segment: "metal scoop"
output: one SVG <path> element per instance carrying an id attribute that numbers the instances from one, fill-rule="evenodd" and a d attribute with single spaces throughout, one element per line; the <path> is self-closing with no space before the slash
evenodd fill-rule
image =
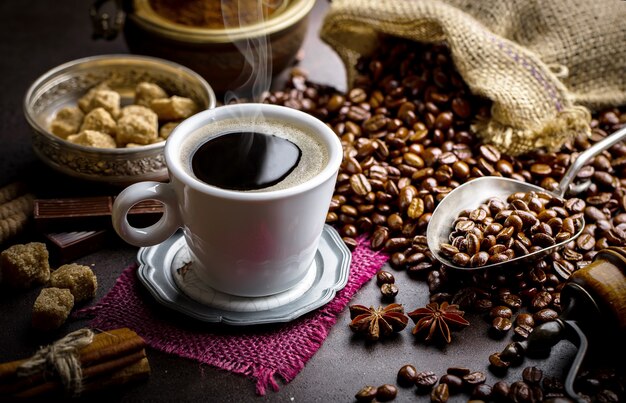
<path id="1" fill-rule="evenodd" d="M 490 198 L 497 197 L 505 200 L 510 195 L 517 192 L 546 192 L 562 199 L 568 191 L 573 194 L 583 191 L 589 186 L 589 182 L 576 186 L 570 186 L 580 169 L 598 154 L 626 138 L 626 127 L 624 127 L 592 146 L 577 157 L 563 177 L 556 191 L 552 192 L 535 185 L 503 177 L 484 177 L 472 180 L 454 189 L 440 202 L 434 211 L 427 228 L 427 240 L 429 248 L 437 260 L 449 267 L 462 270 L 474 270 L 492 268 L 509 264 L 519 263 L 524 260 L 535 259 L 545 256 L 556 250 L 563 247 L 581 234 L 584 227 L 584 216 L 580 230 L 569 239 L 529 254 L 503 262 L 476 267 L 464 267 L 455 265 L 452 261 L 441 254 L 440 247 L 441 243 L 449 243 L 449 236 L 453 227 L 453 223 L 461 211 L 469 209 L 473 210 Z"/>

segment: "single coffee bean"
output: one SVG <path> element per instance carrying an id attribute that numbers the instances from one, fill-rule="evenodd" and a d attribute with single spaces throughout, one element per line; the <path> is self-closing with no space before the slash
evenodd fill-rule
<path id="1" fill-rule="evenodd" d="M 395 278 L 392 273 L 389 272 L 384 270 L 381 270 L 377 272 L 376 277 L 377 285 L 381 286 L 381 285 L 389 283 L 395 283 Z"/>
<path id="2" fill-rule="evenodd" d="M 412 365 L 408 364 L 401 367 L 397 374 L 397 381 L 399 385 L 406 387 L 414 385 L 418 374 L 416 368 Z"/>
<path id="3" fill-rule="evenodd" d="M 438 378 L 434 372 L 430 371 L 421 371 L 416 374 L 415 381 L 415 385 L 421 390 L 425 389 L 429 390 L 438 382 Z"/>
<path id="4" fill-rule="evenodd" d="M 533 366 L 534 367 L 526 367 L 522 372 L 522 379 L 526 382 L 530 384 L 537 384 L 542 381 L 541 380 L 543 376 L 543 372 L 542 370 L 538 368 Z"/>
<path id="5" fill-rule="evenodd" d="M 509 384 L 504 381 L 497 381 L 492 387 L 492 389 L 491 398 L 497 401 L 504 401 L 509 398 L 508 397 L 510 389 Z"/>
<path id="6" fill-rule="evenodd" d="M 493 307 L 490 311 L 490 317 L 494 319 L 499 317 L 501 318 L 505 318 L 509 319 L 511 318 L 513 314 L 511 308 L 504 306 L 500 305 L 500 306 Z"/>
<path id="7" fill-rule="evenodd" d="M 525 313 L 521 313 L 519 314 L 518 314 L 515 320 L 515 324 L 518 325 L 525 325 L 533 327 L 535 323 L 533 318 L 531 314 Z"/>
<path id="8" fill-rule="evenodd" d="M 445 383 L 441 383 L 435 387 L 434 388 L 431 393 L 431 402 L 436 403 L 445 403 L 448 401 L 449 397 L 450 394 L 448 385 Z"/>
<path id="9" fill-rule="evenodd" d="M 512 401 L 517 402 L 532 402 L 532 392 L 529 385 L 523 381 L 518 381 L 511 384 L 508 396 Z"/>
<path id="10" fill-rule="evenodd" d="M 391 283 L 384 283 L 380 288 L 381 294 L 384 300 L 385 299 L 390 300 L 396 297 L 399 292 L 398 288 L 395 284 Z"/>
<path id="11" fill-rule="evenodd" d="M 502 334 L 507 332 L 511 329 L 512 325 L 511 320 L 507 318 L 499 317 L 497 317 L 493 319 L 492 324 L 492 329 L 498 333 L 496 334 Z"/>
<path id="12" fill-rule="evenodd" d="M 394 400 L 397 395 L 398 390 L 395 385 L 387 384 L 383 384 L 377 388 L 375 397 L 380 402 Z"/>
<path id="13" fill-rule="evenodd" d="M 463 386 L 463 380 L 459 377 L 455 375 L 449 374 L 445 374 L 439 379 L 440 384 L 448 384 L 449 394 L 453 394 L 457 393 L 461 391 Z"/>
<path id="14" fill-rule="evenodd" d="M 523 325 L 518 325 L 514 327 L 514 331 L 516 335 L 523 339 L 527 339 L 534 329 L 533 327 L 528 325 L 522 324 Z"/>
<path id="15" fill-rule="evenodd" d="M 472 389 L 471 396 L 472 399 L 476 399 L 484 401 L 489 401 L 491 397 L 492 391 L 492 387 L 486 384 L 482 383 L 477 385 Z"/>
<path id="16" fill-rule="evenodd" d="M 477 385 L 482 384 L 486 381 L 486 377 L 484 373 L 477 371 L 469 373 L 463 377 L 463 381 L 466 385 L 473 386 Z"/>
<path id="17" fill-rule="evenodd" d="M 531 307 L 533 310 L 537 310 L 537 311 L 548 307 L 551 303 L 553 298 L 551 294 L 550 293 L 545 291 L 541 291 L 532 299 L 531 303 Z"/>
<path id="18" fill-rule="evenodd" d="M 367 385 L 357 392 L 355 395 L 356 400 L 360 402 L 369 402 L 373 401 L 376 397 L 377 393 L 377 388 L 373 386 Z"/>
<path id="19" fill-rule="evenodd" d="M 550 321 L 556 320 L 558 317 L 558 313 L 552 309 L 547 308 L 539 311 L 534 314 L 533 317 L 536 323 L 541 324 Z"/>
<path id="20" fill-rule="evenodd" d="M 489 361 L 492 368 L 492 369 L 499 370 L 504 370 L 508 368 L 511 364 L 512 363 L 502 360 L 500 353 L 494 353 L 489 356 Z"/>

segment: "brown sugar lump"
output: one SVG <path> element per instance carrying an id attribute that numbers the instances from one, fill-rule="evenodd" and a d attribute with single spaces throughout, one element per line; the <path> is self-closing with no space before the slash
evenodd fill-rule
<path id="1" fill-rule="evenodd" d="M 188 98 L 177 96 L 171 96 L 173 97 L 162 99 L 155 99 L 150 102 L 150 107 L 158 116 L 159 120 L 163 121 L 182 120 L 196 113 L 198 108 L 195 102 Z"/>
<path id="2" fill-rule="evenodd" d="M 97 131 L 90 130 L 86 130 L 78 134 L 68 136 L 67 140 L 72 143 L 81 145 L 86 146 L 98 148 L 116 148 L 116 142 L 114 138 L 106 133 L 102 133 Z"/>
<path id="3" fill-rule="evenodd" d="M 84 113 L 88 113 L 91 109 L 91 103 L 95 95 L 98 91 L 105 90 L 110 90 L 110 87 L 105 83 L 101 83 L 96 86 L 92 87 L 87 93 L 78 100 L 78 106 Z"/>
<path id="4" fill-rule="evenodd" d="M 50 277 L 49 254 L 45 244 L 36 242 L 25 244 L 19 244 L 9 247 L 0 254 L 0 268 L 2 272 L 2 281 L 16 288 L 28 288 L 37 284 L 42 284 L 48 281 Z"/>
<path id="5" fill-rule="evenodd" d="M 50 125 L 50 131 L 54 134 L 64 139 L 68 136 L 72 134 L 78 133 L 80 127 L 84 117 L 84 113 L 77 107 L 64 107 L 58 111 Z"/>
<path id="6" fill-rule="evenodd" d="M 95 108 L 88 113 L 84 118 L 83 122 L 80 128 L 80 132 L 88 130 L 96 131 L 114 136 L 116 135 L 117 124 L 109 112 L 103 108 Z"/>
<path id="7" fill-rule="evenodd" d="M 112 90 L 103 89 L 95 92 L 89 104 L 87 112 L 91 111 L 97 108 L 103 108 L 110 113 L 113 118 L 117 118 L 120 113 L 120 101 L 121 97 L 119 93 Z"/>
<path id="8" fill-rule="evenodd" d="M 61 266 L 51 273 L 49 285 L 53 287 L 68 289 L 72 294 L 76 302 L 84 301 L 94 297 L 97 289 L 97 279 L 93 271 L 87 266 L 72 263 Z"/>
<path id="9" fill-rule="evenodd" d="M 144 145 L 153 143 L 158 138 L 158 118 L 156 113 L 145 107 L 138 105 L 131 105 L 123 109 L 120 117 L 117 123 L 117 140 L 120 145 L 125 145 L 129 143 L 134 143 Z"/>
<path id="10" fill-rule="evenodd" d="M 74 305 L 74 298 L 70 290 L 60 288 L 53 287 L 42 289 L 39 295 L 36 299 L 33 308 L 31 321 L 33 328 L 43 331 L 48 331 L 57 329 L 66 321 Z"/>
<path id="11" fill-rule="evenodd" d="M 159 137 L 164 138 L 162 139 L 167 139 L 171 133 L 174 129 L 181 122 L 170 122 L 163 124 L 159 131 Z"/>
<path id="12" fill-rule="evenodd" d="M 135 104 L 143 106 L 148 107 L 150 106 L 150 102 L 155 99 L 167 98 L 168 94 L 161 87 L 156 84 L 147 82 L 141 82 L 136 86 L 135 91 Z"/>

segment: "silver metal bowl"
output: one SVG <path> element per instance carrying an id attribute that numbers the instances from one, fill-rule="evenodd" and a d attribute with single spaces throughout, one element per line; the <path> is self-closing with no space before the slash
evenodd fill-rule
<path id="1" fill-rule="evenodd" d="M 191 70 L 178 64 L 157 58 L 131 55 L 102 55 L 75 60 L 59 66 L 47 72 L 35 81 L 27 91 L 24 102 L 24 115 L 33 129 L 32 144 L 35 154 L 51 167 L 67 175 L 81 179 L 123 185 L 146 180 L 163 180 L 167 178 L 167 171 L 163 154 L 164 142 L 133 148 L 101 149 L 74 144 L 55 136 L 49 130 L 50 123 L 59 109 L 68 106 L 75 106 L 78 100 L 91 88 L 105 81 L 113 89 L 120 93 L 122 106 L 132 103 L 135 85 L 143 81 L 153 82 L 164 88 L 168 93 L 191 98 L 203 109 L 215 108 L 216 100 L 213 90 L 203 78 Z"/>

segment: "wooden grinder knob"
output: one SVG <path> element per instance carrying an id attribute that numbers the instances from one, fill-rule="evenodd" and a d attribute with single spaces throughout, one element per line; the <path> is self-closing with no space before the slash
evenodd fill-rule
<path id="1" fill-rule="evenodd" d="M 574 302 L 573 299 L 581 298 L 580 288 L 585 291 L 595 304 L 603 316 L 610 321 L 610 326 L 618 330 L 622 335 L 626 335 L 626 248 L 618 247 L 610 247 L 598 252 L 592 263 L 572 274 L 562 292 L 562 299 L 566 306 L 570 303 L 579 303 L 579 301 Z M 594 321 L 594 318 L 580 318 L 586 320 Z"/>

